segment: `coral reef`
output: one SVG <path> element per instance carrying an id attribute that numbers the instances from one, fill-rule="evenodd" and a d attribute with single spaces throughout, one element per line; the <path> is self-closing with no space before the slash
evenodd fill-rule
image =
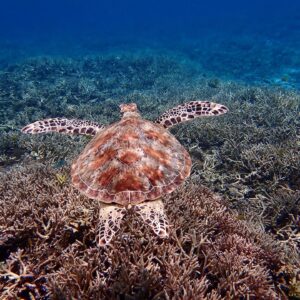
<path id="1" fill-rule="evenodd" d="M 133 54 L 121 53 L 73 58 L 40 57 L 9 65 L 0 75 L 0 221 L 0 291 L 6 298 L 27 297 L 60 299 L 64 298 L 139 299 L 189 299 L 198 294 L 204 299 L 253 298 L 276 299 L 299 296 L 299 232 L 300 124 L 299 120 L 300 104 L 300 92 L 260 86 L 250 86 L 207 75 L 186 56 L 146 51 Z M 192 179 L 186 186 L 166 199 L 168 215 L 173 226 L 169 240 L 157 240 L 133 215 L 127 218 L 120 233 L 110 249 L 97 249 L 94 242 L 99 207 L 95 202 L 79 195 L 69 184 L 69 165 L 88 141 L 88 137 L 52 135 L 30 136 L 21 135 L 19 128 L 37 119 L 60 116 L 93 120 L 105 125 L 118 119 L 118 104 L 122 102 L 136 102 L 145 118 L 153 120 L 167 109 L 185 101 L 203 99 L 226 104 L 231 111 L 224 118 L 200 119 L 188 124 L 183 124 L 170 130 L 191 153 L 193 161 Z M 212 193 L 223 195 L 221 200 Z"/>
<path id="2" fill-rule="evenodd" d="M 204 124 L 195 128 L 180 128 L 177 135 L 189 141 L 192 153 L 194 153 L 195 171 L 211 188 L 227 196 L 231 201 L 231 206 L 237 209 L 243 214 L 248 213 L 253 216 L 265 226 L 278 229 L 299 216 L 298 194 L 299 188 L 300 168 L 298 136 L 299 126 L 298 118 L 299 110 L 299 95 L 291 92 L 257 88 L 253 89 L 241 89 L 236 95 L 232 95 L 231 112 L 221 125 L 210 122 L 209 127 Z M 279 204 L 278 197 L 286 199 Z M 223 89 L 222 94 L 226 95 L 227 90 Z M 289 197 L 284 196 L 287 194 L 294 195 Z M 285 213 L 285 222 L 282 217 Z M 299 248 L 299 238 L 297 242 Z"/>
<path id="3" fill-rule="evenodd" d="M 202 299 L 226 299 L 249 298 L 279 299 L 289 292 L 288 285 L 294 276 L 290 264 L 294 263 L 287 250 L 250 222 L 239 220 L 237 215 L 226 208 L 223 199 L 203 187 L 196 176 L 175 193 L 165 199 L 167 213 L 171 223 L 170 236 L 166 241 L 157 238 L 132 214 L 125 219 L 121 230 L 109 248 L 99 249 L 95 243 L 95 239 L 99 209 L 99 204 L 78 194 L 69 184 L 62 185 L 57 179 L 57 172 L 49 166 L 35 164 L 27 167 L 21 166 L 1 178 L 1 187 L 0 226 L 1 230 L 0 243 L 1 260 L 6 262 L 1 266 L 0 289 L 3 296 L 10 298 L 63 299 L 73 298 L 80 299 L 116 299 L 123 297 L 130 299 L 191 299 L 196 295 Z"/>

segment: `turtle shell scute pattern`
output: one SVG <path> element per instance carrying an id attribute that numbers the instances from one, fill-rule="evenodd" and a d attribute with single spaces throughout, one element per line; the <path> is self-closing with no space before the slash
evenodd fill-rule
<path id="1" fill-rule="evenodd" d="M 129 204 L 136 204 L 148 200 L 153 200 L 173 191 L 190 175 L 191 161 L 189 154 L 173 135 L 162 126 L 139 118 L 127 118 L 111 125 L 97 135 L 86 147 L 72 166 L 71 172 L 73 185 L 90 198 L 96 199 L 106 203 L 117 203 L 125 206 Z"/>

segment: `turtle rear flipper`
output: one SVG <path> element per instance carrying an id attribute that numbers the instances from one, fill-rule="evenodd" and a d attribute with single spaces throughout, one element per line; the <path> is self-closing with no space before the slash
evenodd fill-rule
<path id="1" fill-rule="evenodd" d="M 226 106 L 212 102 L 206 101 L 193 101 L 186 103 L 182 104 L 168 110 L 158 118 L 155 122 L 162 125 L 166 128 L 169 128 L 183 122 L 189 121 L 194 119 L 194 118 L 206 116 L 214 116 L 221 115 L 228 112 L 228 108 Z"/>
<path id="2" fill-rule="evenodd" d="M 30 124 L 21 129 L 22 133 L 33 134 L 52 132 L 55 132 L 67 134 L 74 134 L 94 136 L 100 131 L 102 131 L 105 127 L 105 126 L 92 121 L 72 119 L 58 118 L 51 118 L 47 119 L 41 120 Z"/>
<path id="3" fill-rule="evenodd" d="M 151 227 L 155 234 L 162 238 L 164 238 L 168 237 L 168 231 L 167 233 L 168 225 L 168 221 L 164 211 L 164 207 L 163 203 L 161 199 L 160 199 L 158 200 L 157 200 L 145 202 L 135 205 L 135 210 L 136 212 L 142 219 L 147 225 Z"/>
<path id="4" fill-rule="evenodd" d="M 125 216 L 126 210 L 125 208 L 118 205 L 101 203 L 100 214 L 99 214 L 98 237 L 98 245 L 101 247 L 105 246 L 109 244 L 116 233 L 120 228 L 120 225 L 123 218 Z"/>

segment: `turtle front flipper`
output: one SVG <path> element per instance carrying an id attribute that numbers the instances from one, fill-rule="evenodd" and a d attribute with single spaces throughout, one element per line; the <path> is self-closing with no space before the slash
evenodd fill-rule
<path id="1" fill-rule="evenodd" d="M 206 116 L 215 116 L 224 114 L 228 112 L 228 108 L 226 106 L 212 102 L 206 101 L 190 101 L 192 102 L 185 103 L 168 110 L 158 118 L 155 122 L 162 125 L 166 128 L 169 128 L 183 122 L 189 121 L 194 119 L 194 118 Z"/>
<path id="2" fill-rule="evenodd" d="M 168 237 L 167 228 L 168 230 L 168 221 L 164 211 L 164 207 L 163 203 L 161 199 L 157 200 L 144 202 L 136 205 L 135 204 L 135 209 L 136 213 L 140 216 L 147 225 L 151 227 L 155 234 L 162 238 Z"/>
<path id="3" fill-rule="evenodd" d="M 105 246 L 109 244 L 116 233 L 120 228 L 120 225 L 122 220 L 125 215 L 126 211 L 125 207 L 122 207 L 118 205 L 101 203 L 100 213 L 99 214 L 98 237 L 98 245 L 101 247 Z"/>
<path id="4" fill-rule="evenodd" d="M 67 134 L 74 134 L 94 136 L 105 128 L 105 126 L 92 121 L 72 119 L 58 118 L 51 118 L 47 119 L 41 120 L 30 124 L 21 129 L 22 133 L 33 134 L 52 132 L 55 132 Z"/>

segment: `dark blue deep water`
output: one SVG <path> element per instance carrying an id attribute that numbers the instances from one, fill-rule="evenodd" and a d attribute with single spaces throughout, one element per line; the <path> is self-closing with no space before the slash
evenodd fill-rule
<path id="1" fill-rule="evenodd" d="M 138 47 L 148 47 L 158 49 L 170 49 L 182 54 L 216 75 L 248 81 L 278 83 L 292 88 L 299 87 L 300 75 L 300 2 L 296 0 L 278 1 L 220 1 L 198 1 L 194 0 L 178 1 L 139 1 L 135 0 L 123 1 L 118 0 L 106 1 L 82 1 L 78 0 L 44 1 L 33 0 L 23 1 L 0 1 L 0 64 L 4 66 L 15 60 L 34 55 L 65 55 L 72 56 L 96 53 L 114 48 L 125 48 L 133 51 Z M 289 78 L 289 84 L 280 81 L 282 77 Z"/>

